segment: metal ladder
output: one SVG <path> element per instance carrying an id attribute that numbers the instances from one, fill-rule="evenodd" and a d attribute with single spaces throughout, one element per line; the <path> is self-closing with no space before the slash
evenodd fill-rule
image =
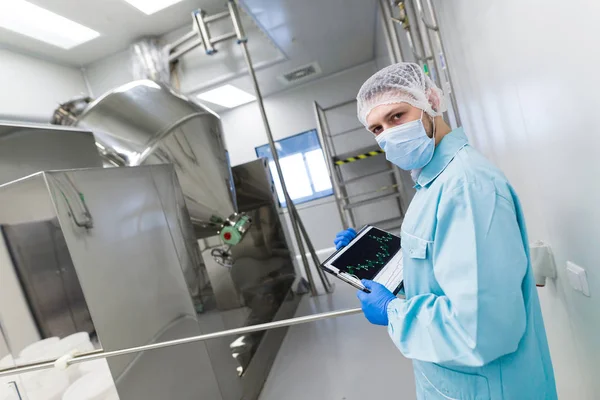
<path id="1" fill-rule="evenodd" d="M 356 103 L 356 99 L 324 108 L 320 106 L 318 102 L 314 101 L 314 110 L 317 123 L 317 131 L 332 184 L 338 210 L 344 229 L 351 227 L 358 227 L 354 211 L 356 208 L 390 199 L 396 199 L 400 216 L 379 221 L 361 221 L 362 224 L 367 223 L 391 230 L 401 226 L 405 211 L 412 196 L 403 184 L 402 172 L 394 165 L 386 161 L 385 169 L 345 180 L 342 171 L 347 164 L 362 161 L 369 158 L 381 156 L 384 152 L 375 144 L 371 147 L 361 148 L 342 154 L 336 154 L 333 138 L 351 133 L 363 128 L 362 126 L 337 132 L 331 131 L 326 112 Z M 392 184 L 357 194 L 348 195 L 348 185 L 382 175 L 390 175 L 392 179 Z"/>

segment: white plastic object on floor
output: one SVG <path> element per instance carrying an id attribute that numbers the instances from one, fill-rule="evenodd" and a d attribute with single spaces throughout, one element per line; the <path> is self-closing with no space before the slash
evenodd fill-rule
<path id="1" fill-rule="evenodd" d="M 76 350 L 80 353 L 94 351 L 94 347 L 90 340 L 89 334 L 86 332 L 79 332 L 63 338 L 59 341 L 59 347 L 63 350 L 69 351 L 72 350 Z"/>
<path id="2" fill-rule="evenodd" d="M 23 349 L 19 354 L 20 361 L 27 363 L 31 362 L 40 361 L 43 359 L 44 355 L 50 347 L 54 345 L 59 343 L 60 339 L 57 337 L 53 337 L 45 339 L 33 343 Z"/>
<path id="3" fill-rule="evenodd" d="M 91 342 L 87 332 L 79 332 L 66 337 L 61 340 L 56 345 L 49 347 L 49 359 L 56 359 L 61 358 L 63 362 L 67 362 L 70 356 L 91 352 L 95 350 L 95 348 Z M 61 364 L 57 364 L 56 367 L 66 368 L 70 381 L 74 382 L 82 376 L 80 369 L 76 366 L 65 366 Z"/>
<path id="4" fill-rule="evenodd" d="M 551 247 L 547 244 L 541 241 L 538 241 L 530 244 L 530 257 L 536 283 L 537 287 L 542 287 L 546 285 L 546 278 L 556 279 L 557 273 L 555 259 Z"/>
<path id="5" fill-rule="evenodd" d="M 41 371 L 37 373 L 22 374 L 22 380 L 23 388 L 28 400 L 61 400 L 69 385 L 69 380 L 67 375 L 65 372 L 53 369 Z"/>
<path id="6" fill-rule="evenodd" d="M 104 371 L 98 370 L 87 374 L 78 380 L 69 387 L 62 398 L 62 400 L 98 400 L 119 399 L 111 374 Z"/>

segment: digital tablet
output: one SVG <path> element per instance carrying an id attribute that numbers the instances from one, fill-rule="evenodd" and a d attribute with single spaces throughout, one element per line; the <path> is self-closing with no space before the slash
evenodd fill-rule
<path id="1" fill-rule="evenodd" d="M 375 227 L 367 225 L 357 233 L 356 237 L 345 247 L 337 251 L 321 264 L 322 269 L 357 288 L 366 291 L 361 282 L 362 279 L 372 280 L 383 285 L 396 295 L 403 287 L 403 262 L 400 237 Z"/>

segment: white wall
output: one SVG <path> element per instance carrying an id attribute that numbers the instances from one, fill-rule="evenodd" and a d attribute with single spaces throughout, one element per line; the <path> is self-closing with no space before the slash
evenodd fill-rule
<path id="1" fill-rule="evenodd" d="M 574 0 L 567 4 L 554 0 L 499 0 L 475 2 L 466 0 L 447 2 L 437 0 L 438 13 L 464 125 L 472 143 L 503 169 L 516 188 L 522 200 L 528 224 L 530 240 L 545 240 L 553 246 L 559 270 L 557 281 L 539 290 L 561 399 L 598 399 L 600 382 L 597 378 L 597 361 L 600 356 L 600 248 L 597 244 L 600 236 L 600 188 L 599 184 L 600 166 L 597 150 L 600 146 L 600 130 L 596 121 L 600 83 L 597 70 L 600 60 L 595 38 L 599 33 L 600 2 Z M 567 259 L 587 269 L 591 298 L 570 289 L 565 270 Z"/>
<path id="2" fill-rule="evenodd" d="M 12 52 L 4 49 L 0 49 L 0 119 L 41 122 L 49 122 L 55 109 L 59 103 L 66 101 L 73 97 L 87 94 L 86 86 L 80 70 L 59 65 L 36 58 Z"/>
<path id="3" fill-rule="evenodd" d="M 125 50 L 114 54 L 93 63 L 85 67 L 85 74 L 88 80 L 92 93 L 92 98 L 97 98 L 109 91 L 134 80 L 132 67 L 132 63 L 129 50 Z"/>

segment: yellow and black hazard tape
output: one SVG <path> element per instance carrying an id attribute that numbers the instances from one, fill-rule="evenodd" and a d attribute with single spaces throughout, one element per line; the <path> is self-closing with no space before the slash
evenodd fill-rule
<path id="1" fill-rule="evenodd" d="M 373 150 L 375 151 L 370 151 L 366 153 L 361 154 L 341 160 L 336 160 L 335 163 L 337 166 L 362 160 L 370 157 L 379 155 L 384 153 L 384 151 L 382 150 Z"/>

